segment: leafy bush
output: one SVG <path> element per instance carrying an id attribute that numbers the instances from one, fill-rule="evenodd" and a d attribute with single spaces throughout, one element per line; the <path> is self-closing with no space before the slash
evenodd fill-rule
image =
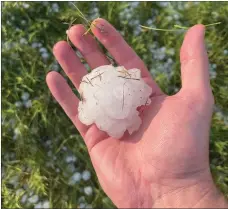
<path id="1" fill-rule="evenodd" d="M 75 24 L 84 22 L 77 15 L 75 9 L 70 2 L 2 2 L 2 144 L 2 184 L 3 206 L 9 208 L 56 207 L 60 208 L 85 207 L 113 207 L 112 203 L 103 192 L 98 183 L 83 141 L 75 128 L 50 94 L 45 82 L 45 76 L 50 69 L 63 73 L 52 54 L 52 47 L 58 41 L 66 38 L 66 31 L 68 26 L 62 22 L 70 22 L 77 17 Z M 207 24 L 221 21 L 222 24 L 207 28 L 206 37 L 210 62 L 210 68 L 211 82 L 216 102 L 211 131 L 210 146 L 210 159 L 212 172 L 216 183 L 223 193 L 228 197 L 228 80 L 228 2 L 222 2 L 95 2 L 78 2 L 77 5 L 84 14 L 90 19 L 102 17 L 108 20 L 118 29 L 128 42 L 145 62 L 158 83 L 166 93 L 171 94 L 177 92 L 180 87 L 180 78 L 179 49 L 183 40 L 184 30 L 176 32 L 162 32 L 156 31 L 142 32 L 139 25 L 163 28 L 171 28 L 175 24 L 189 26 L 199 23 Z"/>

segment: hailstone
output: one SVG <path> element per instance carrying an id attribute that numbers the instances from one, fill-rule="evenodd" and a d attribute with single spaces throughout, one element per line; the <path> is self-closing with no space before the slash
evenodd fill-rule
<path id="1" fill-rule="evenodd" d="M 152 92 L 152 88 L 146 84 L 144 80 L 141 77 L 141 71 L 135 68 L 127 70 L 122 66 L 115 67 L 111 65 L 104 65 L 92 70 L 92 72 L 84 76 L 81 81 L 79 88 L 79 92 L 81 97 L 78 108 L 78 118 L 83 124 L 88 125 L 95 123 L 100 130 L 105 131 L 110 136 L 114 138 L 121 138 L 126 130 L 131 134 L 139 129 L 142 122 L 138 112 L 137 107 L 149 105 L 151 101 L 149 98 Z"/>

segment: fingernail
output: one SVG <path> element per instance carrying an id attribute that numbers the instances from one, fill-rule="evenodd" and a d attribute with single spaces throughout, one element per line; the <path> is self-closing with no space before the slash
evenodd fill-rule
<path id="1" fill-rule="evenodd" d="M 107 35 L 108 34 L 108 30 L 107 27 L 109 26 L 105 25 L 105 24 L 104 20 L 100 18 L 95 19 L 92 23 L 92 30 L 96 32 L 98 32 L 103 35 Z"/>

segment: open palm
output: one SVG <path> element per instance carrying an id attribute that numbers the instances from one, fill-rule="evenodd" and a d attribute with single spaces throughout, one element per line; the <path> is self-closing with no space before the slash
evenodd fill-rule
<path id="1" fill-rule="evenodd" d="M 154 81 L 143 62 L 127 44 L 118 32 L 104 19 L 98 19 L 94 21 L 96 27 L 92 27 L 92 32 L 107 49 L 117 62 L 127 69 L 136 68 L 141 69 L 143 79 L 152 87 L 151 105 L 141 113 L 143 122 L 139 130 L 132 135 L 125 133 L 124 137 L 118 140 L 110 137 L 98 129 L 95 124 L 88 127 L 79 122 L 77 115 L 77 107 L 79 100 L 74 94 L 62 76 L 55 72 L 50 72 L 47 76 L 47 83 L 53 95 L 78 129 L 85 141 L 93 164 L 102 187 L 107 194 L 118 207 L 154 207 L 172 205 L 167 197 L 177 196 L 192 187 L 196 187 L 199 182 L 211 180 L 208 155 L 209 132 L 213 103 L 213 98 L 210 86 L 207 55 L 204 44 L 204 25 L 196 25 L 187 31 L 181 50 L 181 66 L 182 88 L 176 95 L 168 96 L 163 93 Z M 101 52 L 94 38 L 90 34 L 83 35 L 86 29 L 81 25 L 75 25 L 69 31 L 68 35 L 72 42 L 82 54 L 92 69 L 102 65 L 110 64 L 108 59 Z M 87 73 L 85 68 L 67 42 L 61 41 L 54 46 L 53 52 L 65 72 L 78 89 L 82 77 Z M 197 206 L 197 202 L 185 202 L 185 207 Z M 182 203 L 176 203 L 176 207 Z M 208 192 L 205 187 L 204 193 Z"/>

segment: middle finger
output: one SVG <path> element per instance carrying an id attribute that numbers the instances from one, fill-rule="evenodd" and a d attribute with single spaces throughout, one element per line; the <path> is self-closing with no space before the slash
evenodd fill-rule
<path id="1" fill-rule="evenodd" d="M 89 33 L 85 34 L 86 30 L 84 26 L 80 24 L 79 24 L 70 28 L 69 32 L 68 34 L 71 41 L 75 46 L 81 53 L 91 68 L 93 69 L 103 65 L 109 65 L 110 63 L 108 59 L 106 57 L 102 52 L 94 38 Z"/>

